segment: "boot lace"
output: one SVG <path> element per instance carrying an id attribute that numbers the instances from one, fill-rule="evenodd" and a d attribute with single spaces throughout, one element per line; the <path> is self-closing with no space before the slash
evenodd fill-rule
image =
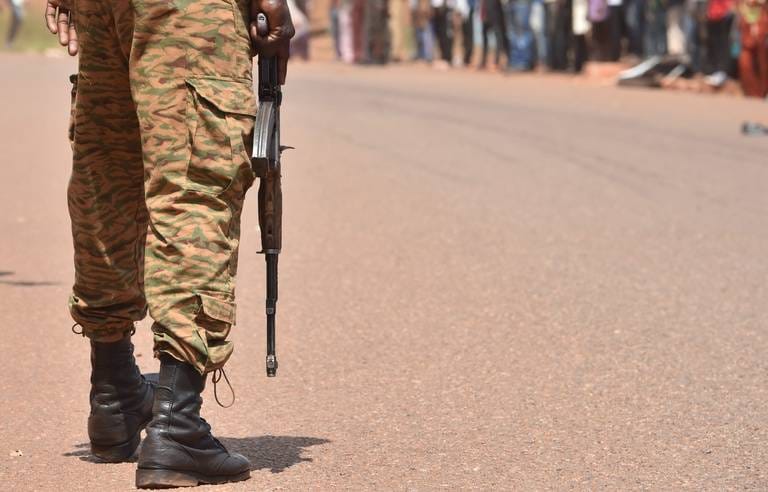
<path id="1" fill-rule="evenodd" d="M 234 390 L 223 368 L 213 370 L 212 379 L 214 390 L 214 396 L 215 400 L 220 407 L 225 408 L 230 408 L 235 402 L 236 398 Z M 232 398 L 230 403 L 226 405 L 222 404 L 219 398 L 217 390 L 217 386 L 223 377 L 232 395 Z"/>

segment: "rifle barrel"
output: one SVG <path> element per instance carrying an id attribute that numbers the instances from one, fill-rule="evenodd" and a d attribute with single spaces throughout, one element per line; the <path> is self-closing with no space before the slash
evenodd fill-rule
<path id="1" fill-rule="evenodd" d="M 266 313 L 267 319 L 267 346 L 266 369 L 268 377 L 275 377 L 278 365 L 275 350 L 275 331 L 276 309 L 278 294 L 278 278 L 277 274 L 278 268 L 278 253 L 265 253 L 267 272 Z"/>

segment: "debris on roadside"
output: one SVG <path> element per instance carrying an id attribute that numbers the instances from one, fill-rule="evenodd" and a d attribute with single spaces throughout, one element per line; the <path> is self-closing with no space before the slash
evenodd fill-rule
<path id="1" fill-rule="evenodd" d="M 760 123 L 754 122 L 744 122 L 741 127 L 741 133 L 746 136 L 768 136 L 768 125 L 764 125 Z"/>
<path id="2" fill-rule="evenodd" d="M 696 73 L 687 61 L 678 56 L 653 56 L 619 73 L 616 79 L 617 85 L 623 87 L 637 87 L 656 88 L 703 93 L 717 93 L 733 95 L 743 95 L 738 82 L 729 78 L 726 74 L 720 72 L 706 76 Z"/>

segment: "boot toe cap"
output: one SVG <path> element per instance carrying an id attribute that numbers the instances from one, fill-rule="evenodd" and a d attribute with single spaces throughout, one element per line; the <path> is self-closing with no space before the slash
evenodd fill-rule
<path id="1" fill-rule="evenodd" d="M 229 455 L 221 464 L 219 469 L 221 474 L 226 475 L 239 475 L 250 471 L 251 467 L 250 461 L 244 456 L 238 453 L 229 453 Z"/>

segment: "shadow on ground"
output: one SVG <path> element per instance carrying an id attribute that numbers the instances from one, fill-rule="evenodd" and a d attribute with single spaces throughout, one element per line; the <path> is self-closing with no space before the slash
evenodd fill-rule
<path id="1" fill-rule="evenodd" d="M 73 446 L 74 450 L 69 452 L 63 453 L 63 456 L 68 457 L 76 457 L 80 460 L 85 462 L 97 464 L 110 464 L 97 458 L 91 454 L 90 443 L 80 443 Z M 137 462 L 137 456 L 135 453 L 127 462 Z"/>
<path id="2" fill-rule="evenodd" d="M 221 438 L 222 443 L 231 451 L 240 453 L 249 459 L 252 465 L 252 471 L 268 469 L 273 473 L 280 473 L 292 466 L 304 462 L 311 462 L 312 458 L 301 456 L 304 449 L 312 446 L 330 443 L 328 439 L 309 437 L 287 436 L 261 436 L 259 437 L 237 438 Z"/>
<path id="3" fill-rule="evenodd" d="M 304 462 L 311 462 L 312 458 L 302 457 L 304 449 L 312 446 L 325 444 L 332 441 L 321 438 L 290 436 L 261 436 L 259 437 L 237 438 L 224 438 L 220 439 L 228 450 L 240 453 L 250 459 L 252 471 L 268 469 L 273 473 L 280 473 L 294 465 Z M 89 443 L 80 443 L 73 446 L 75 450 L 64 453 L 63 456 L 76 457 L 83 461 L 93 463 L 103 463 L 91 454 Z M 129 461 L 134 463 L 138 457 L 134 455 Z"/>
<path id="4" fill-rule="evenodd" d="M 38 281 L 9 280 L 0 280 L 0 285 L 7 285 L 19 287 L 28 287 L 43 286 L 60 285 L 60 282 Z M 16 272 L 8 271 L 0 271 L 0 277 L 7 276 L 12 276 Z"/>
<path id="5" fill-rule="evenodd" d="M 8 285 L 18 287 L 27 287 L 48 286 L 59 285 L 62 283 L 58 282 L 36 281 L 0 281 L 0 285 Z"/>

